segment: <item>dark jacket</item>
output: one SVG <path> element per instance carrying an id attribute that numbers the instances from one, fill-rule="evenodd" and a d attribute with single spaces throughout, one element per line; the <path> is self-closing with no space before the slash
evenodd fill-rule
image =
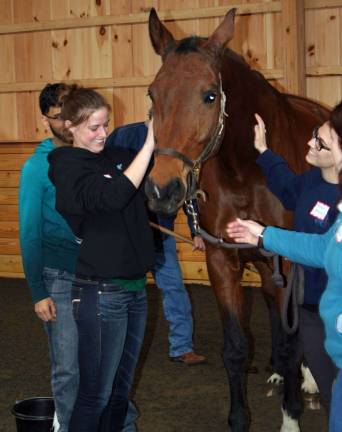
<path id="1" fill-rule="evenodd" d="M 334 222 L 338 212 L 336 207 L 339 196 L 338 186 L 335 184 L 328 183 L 323 179 L 319 168 L 312 168 L 302 174 L 297 175 L 292 172 L 284 159 L 268 149 L 258 157 L 257 162 L 262 169 L 267 180 L 267 184 L 272 193 L 276 195 L 286 209 L 294 212 L 294 230 L 309 233 L 316 233 L 321 234 L 326 232 Z M 325 270 L 311 267 L 307 265 L 303 266 L 305 279 L 304 303 L 308 305 L 317 305 L 326 286 L 327 282 L 327 276 Z"/>
<path id="2" fill-rule="evenodd" d="M 137 279 L 145 276 L 146 272 L 152 268 L 154 263 L 154 250 L 152 233 L 149 226 L 144 197 L 140 189 L 137 189 L 123 173 L 135 156 L 122 149 L 105 149 L 100 153 L 96 154 L 85 149 L 64 147 L 57 149 L 50 153 L 48 158 L 50 165 L 49 176 L 56 189 L 56 208 L 67 221 L 76 236 L 82 240 L 79 257 L 76 268 L 76 273 L 84 276 L 110 278 Z"/>

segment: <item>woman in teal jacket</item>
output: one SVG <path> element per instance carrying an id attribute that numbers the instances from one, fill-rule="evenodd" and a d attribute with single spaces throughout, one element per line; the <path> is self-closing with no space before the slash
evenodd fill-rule
<path id="1" fill-rule="evenodd" d="M 277 253 L 303 265 L 325 269 L 328 276 L 327 286 L 321 298 L 319 306 L 320 314 L 324 322 L 326 335 L 325 346 L 326 350 L 339 369 L 338 375 L 334 384 L 329 422 L 329 432 L 342 432 L 342 416 L 341 412 L 342 402 L 342 200 L 338 206 L 339 214 L 336 221 L 329 231 L 324 234 L 310 234 L 288 231 L 273 227 L 265 227 L 253 221 L 243 221 L 239 219 L 227 224 L 227 234 L 237 242 L 242 243 L 249 243 Z M 332 110 L 330 121 L 330 135 L 326 137 L 319 137 L 330 150 L 332 154 L 336 168 L 339 173 L 339 185 L 342 190 L 342 102 Z M 263 127 L 258 125 L 255 133 L 264 134 L 265 130 L 259 130 Z"/>

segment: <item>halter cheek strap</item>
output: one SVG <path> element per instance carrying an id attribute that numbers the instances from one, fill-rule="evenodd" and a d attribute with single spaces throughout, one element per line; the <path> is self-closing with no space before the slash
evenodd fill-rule
<path id="1" fill-rule="evenodd" d="M 226 100 L 226 96 L 224 92 L 223 92 L 221 75 L 219 73 L 220 106 L 220 111 L 218 119 L 214 132 L 210 140 L 198 157 L 194 160 L 190 159 L 185 155 L 172 148 L 161 148 L 154 151 L 155 155 L 165 155 L 173 157 L 182 160 L 185 164 L 191 168 L 195 166 L 199 166 L 210 157 L 214 155 L 218 150 L 222 141 L 222 139 L 224 128 L 224 116 L 229 117 L 225 110 Z"/>

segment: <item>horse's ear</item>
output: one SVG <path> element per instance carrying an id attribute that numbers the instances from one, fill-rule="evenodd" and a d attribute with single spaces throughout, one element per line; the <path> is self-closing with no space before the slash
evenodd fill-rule
<path id="1" fill-rule="evenodd" d="M 154 49 L 157 54 L 163 57 L 169 47 L 173 45 L 175 41 L 173 36 L 162 23 L 159 19 L 155 9 L 153 7 L 150 12 L 149 19 L 149 32 L 151 41 Z"/>
<path id="2" fill-rule="evenodd" d="M 224 18 L 224 19 L 214 32 L 209 38 L 205 45 L 208 49 L 215 52 L 220 51 L 225 48 L 226 44 L 233 38 L 234 34 L 234 21 L 236 12 L 236 8 L 231 8 L 227 13 Z"/>

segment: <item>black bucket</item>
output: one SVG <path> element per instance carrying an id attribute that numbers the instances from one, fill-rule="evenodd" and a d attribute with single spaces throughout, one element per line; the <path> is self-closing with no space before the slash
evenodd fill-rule
<path id="1" fill-rule="evenodd" d="M 54 407 L 53 398 L 47 397 L 35 397 L 16 402 L 11 411 L 16 419 L 17 432 L 50 432 L 52 428 L 55 408 Z"/>

